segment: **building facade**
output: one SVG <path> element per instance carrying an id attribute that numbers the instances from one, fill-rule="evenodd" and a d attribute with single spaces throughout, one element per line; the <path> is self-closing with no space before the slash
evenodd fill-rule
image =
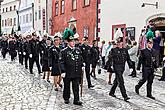
<path id="1" fill-rule="evenodd" d="M 136 41 L 138 41 L 142 29 L 147 25 L 149 21 L 153 21 L 155 23 L 156 29 L 161 31 L 163 34 L 165 31 L 165 6 L 164 8 L 165 1 L 163 0 L 120 0 L 120 2 L 117 0 L 101 0 L 100 9 L 101 9 L 100 18 L 100 36 L 101 40 L 105 40 L 108 41 L 114 39 L 116 32 L 119 28 L 123 32 L 123 36 L 128 36 L 128 35 L 135 38 Z M 158 2 L 158 6 L 156 8 L 156 2 Z M 146 3 L 152 4 L 154 5 L 146 5 Z"/>
<path id="2" fill-rule="evenodd" d="M 96 32 L 96 6 L 97 1 L 95 0 L 53 0 L 52 3 L 52 30 L 51 34 L 53 35 L 57 32 L 63 32 L 66 27 L 74 27 L 76 28 L 76 32 L 79 34 L 80 38 L 80 40 L 84 37 L 89 37 L 89 39 L 91 42 L 94 38 L 95 40 Z"/>
<path id="3" fill-rule="evenodd" d="M 47 0 L 47 21 L 48 27 L 47 27 L 49 35 L 50 33 L 51 35 L 52 24 L 53 26 L 52 21 L 52 0 Z"/>
<path id="4" fill-rule="evenodd" d="M 1 4 L 1 28 L 2 34 L 11 34 L 13 28 L 14 31 L 16 31 L 18 30 L 18 15 L 17 13 L 19 6 L 20 1 L 18 0 L 4 0 Z"/>
<path id="5" fill-rule="evenodd" d="M 21 30 L 20 29 L 21 34 L 24 34 L 29 32 L 29 31 L 34 29 L 34 0 L 19 0 L 21 1 L 18 14 L 19 14 L 19 23 Z"/>
<path id="6" fill-rule="evenodd" d="M 40 33 L 41 36 L 44 32 L 44 31 L 48 32 L 48 30 L 47 25 L 48 27 L 47 20 L 48 22 L 47 17 L 47 10 L 48 0 L 35 0 L 34 3 L 34 19 L 35 17 L 34 25 L 34 29 Z"/>

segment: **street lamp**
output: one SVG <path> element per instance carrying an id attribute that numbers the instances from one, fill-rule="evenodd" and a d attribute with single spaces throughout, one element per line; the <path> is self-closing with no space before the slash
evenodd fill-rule
<path id="1" fill-rule="evenodd" d="M 141 7 L 145 7 L 145 5 L 157 6 L 156 7 L 157 10 L 158 8 L 158 2 L 156 2 L 156 4 L 147 3 L 143 3 L 141 6 Z"/>

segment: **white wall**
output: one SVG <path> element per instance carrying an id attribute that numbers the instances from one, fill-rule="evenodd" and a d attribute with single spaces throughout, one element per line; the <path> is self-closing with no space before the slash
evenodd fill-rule
<path id="1" fill-rule="evenodd" d="M 43 9 L 45 9 L 46 3 L 46 0 L 40 0 L 40 4 L 38 1 L 39 0 L 36 0 L 34 3 L 34 16 L 37 11 L 37 21 L 36 19 L 36 15 L 35 17 L 34 21 L 35 19 L 35 24 L 34 22 L 35 25 L 34 26 L 36 31 L 41 32 L 42 35 L 43 31 Z M 40 6 L 41 14 L 41 19 L 39 19 L 39 8 Z M 45 10 L 45 11 L 46 11 L 47 10 Z M 46 13 L 45 12 L 45 14 L 46 14 Z"/>
<path id="2" fill-rule="evenodd" d="M 139 37 L 141 30 L 146 24 L 146 22 L 147 18 L 155 14 L 164 13 L 165 13 L 165 0 L 101 0 L 101 6 L 100 4 L 101 13 L 100 15 L 101 21 L 100 25 L 101 29 L 100 36 L 102 41 L 103 39 L 107 41 L 111 40 L 112 36 L 112 25 L 122 24 L 126 24 L 127 27 L 134 27 L 137 29 L 135 30 L 136 36 L 135 34 L 136 39 L 136 41 Z M 153 6 L 149 6 L 141 7 L 142 3 L 154 3 L 154 4 L 158 1 L 159 3 L 159 8 L 157 9 Z"/>

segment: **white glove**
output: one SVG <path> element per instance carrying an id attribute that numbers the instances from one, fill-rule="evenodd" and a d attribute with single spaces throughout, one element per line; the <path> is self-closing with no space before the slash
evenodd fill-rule
<path id="1" fill-rule="evenodd" d="M 24 53 L 23 51 L 23 55 L 26 55 L 25 51 Z"/>
<path id="2" fill-rule="evenodd" d="M 50 68 L 51 71 L 52 69 L 52 67 L 48 67 Z"/>
<path id="3" fill-rule="evenodd" d="M 83 64 L 84 68 L 86 64 L 84 62 Z"/>
<path id="4" fill-rule="evenodd" d="M 29 57 L 32 58 L 32 54 L 30 54 Z"/>
<path id="5" fill-rule="evenodd" d="M 18 53 L 21 54 L 21 52 Z"/>
<path id="6" fill-rule="evenodd" d="M 83 71 L 85 71 L 85 67 L 83 65 L 82 70 Z"/>
<path id="7" fill-rule="evenodd" d="M 165 61 L 165 57 L 164 56 L 163 61 Z"/>
<path id="8" fill-rule="evenodd" d="M 66 74 L 67 73 L 62 73 L 61 76 L 63 78 L 65 78 Z"/>
<path id="9" fill-rule="evenodd" d="M 130 73 L 134 70 L 131 68 L 130 71 Z"/>
<path id="10" fill-rule="evenodd" d="M 41 51 L 41 53 L 44 53 L 44 51 Z"/>

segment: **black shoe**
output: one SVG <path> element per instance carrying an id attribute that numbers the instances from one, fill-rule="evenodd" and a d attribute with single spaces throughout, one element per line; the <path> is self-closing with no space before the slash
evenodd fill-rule
<path id="1" fill-rule="evenodd" d="M 87 87 L 89 88 L 93 88 L 95 86 L 91 85 L 89 86 Z"/>
<path id="2" fill-rule="evenodd" d="M 56 91 L 58 91 L 58 88 L 53 89 Z"/>
<path id="3" fill-rule="evenodd" d="M 73 102 L 73 104 L 78 105 L 82 105 L 82 102 L 80 101 L 75 101 L 77 102 Z"/>
<path id="4" fill-rule="evenodd" d="M 155 100 L 155 96 L 154 98 L 151 94 L 151 96 L 147 95 L 147 97 L 152 99 Z"/>
<path id="5" fill-rule="evenodd" d="M 99 69 L 98 72 L 98 74 L 101 74 L 101 69 Z"/>
<path id="6" fill-rule="evenodd" d="M 133 76 L 133 74 L 129 74 L 128 76 Z"/>
<path id="7" fill-rule="evenodd" d="M 69 104 L 69 100 L 65 100 L 64 102 L 65 104 Z"/>
<path id="8" fill-rule="evenodd" d="M 132 75 L 132 77 L 136 77 L 136 75 Z"/>
<path id="9" fill-rule="evenodd" d="M 116 97 L 116 95 L 112 94 L 109 93 L 109 96 Z"/>
<path id="10" fill-rule="evenodd" d="M 124 100 L 124 101 L 128 102 L 128 101 L 130 98 L 129 97 L 125 97 Z"/>
<path id="11" fill-rule="evenodd" d="M 50 83 L 50 80 L 47 80 L 48 83 Z"/>
<path id="12" fill-rule="evenodd" d="M 139 93 L 139 87 L 138 89 L 137 84 L 135 87 L 135 91 L 138 95 Z"/>
<path id="13" fill-rule="evenodd" d="M 165 81 L 165 79 L 161 79 L 163 78 L 157 80 L 161 81 Z"/>
<path id="14" fill-rule="evenodd" d="M 62 88 L 63 87 L 62 84 L 59 84 L 59 87 Z"/>

